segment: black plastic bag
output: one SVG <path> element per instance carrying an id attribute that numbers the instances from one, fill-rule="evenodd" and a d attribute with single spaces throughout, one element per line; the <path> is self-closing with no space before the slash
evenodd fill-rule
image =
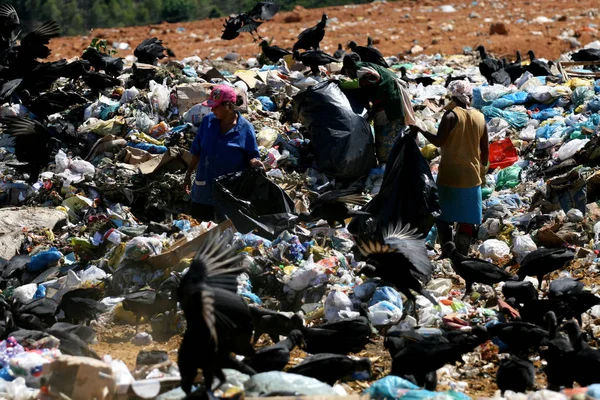
<path id="1" fill-rule="evenodd" d="M 356 235 L 360 232 L 368 232 L 374 229 L 379 233 L 384 228 L 402 223 L 403 226 L 410 224 L 411 228 L 417 228 L 422 235 L 427 235 L 433 226 L 436 218 L 440 213 L 437 186 L 430 171 L 429 165 L 422 155 L 413 137 L 409 135 L 404 135 L 397 138 L 389 156 L 380 191 L 362 210 L 371 214 L 371 216 L 360 216 L 353 219 L 348 228 L 350 232 Z"/>
<path id="2" fill-rule="evenodd" d="M 255 231 L 260 236 L 272 240 L 285 230 L 293 228 L 296 216 L 292 214 L 294 210 L 294 205 L 292 200 L 279 186 L 268 179 L 262 170 L 248 169 L 243 171 L 222 176 L 215 180 L 214 195 L 215 210 L 219 219 L 230 219 L 239 232 L 244 233 Z"/>
<path id="3" fill-rule="evenodd" d="M 315 161 L 318 169 L 326 174 L 342 180 L 353 180 L 366 175 L 376 164 L 374 148 L 374 140 L 369 123 L 359 114 L 365 109 L 360 105 L 352 104 L 336 83 L 332 81 L 325 81 L 309 88 L 297 94 L 294 98 L 294 107 L 296 113 L 308 130 L 315 155 Z"/>

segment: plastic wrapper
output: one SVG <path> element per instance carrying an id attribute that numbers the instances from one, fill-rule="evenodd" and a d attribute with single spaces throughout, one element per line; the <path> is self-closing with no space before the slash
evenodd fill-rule
<path id="1" fill-rule="evenodd" d="M 420 388 L 411 382 L 397 376 L 389 375 L 373 383 L 373 384 L 363 393 L 369 395 L 370 399 L 379 400 L 399 399 L 405 393 L 410 390 L 415 390 Z"/>
<path id="2" fill-rule="evenodd" d="M 54 263 L 55 263 L 62 259 L 63 255 L 59 250 L 53 247 L 48 250 L 41 252 L 31 257 L 31 259 L 26 268 L 30 271 L 39 271 Z"/>
<path id="3" fill-rule="evenodd" d="M 23 285 L 16 288 L 13 293 L 13 298 L 20 302 L 24 304 L 33 299 L 35 294 L 37 290 L 37 283 L 31 283 L 29 284 Z"/>
<path id="4" fill-rule="evenodd" d="M 163 246 L 161 240 L 153 237 L 136 237 L 129 241 L 125 246 L 123 258 L 134 261 L 143 261 L 149 257 L 161 254 Z"/>
<path id="5" fill-rule="evenodd" d="M 498 174 L 496 185 L 496 189 L 499 190 L 510 188 L 513 188 L 519 184 L 521 180 L 521 175 L 522 169 L 518 166 L 514 165 L 501 170 Z"/>

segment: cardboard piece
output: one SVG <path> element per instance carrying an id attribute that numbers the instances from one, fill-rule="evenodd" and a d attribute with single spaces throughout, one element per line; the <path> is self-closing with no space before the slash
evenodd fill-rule
<path id="1" fill-rule="evenodd" d="M 116 383 L 112 375 L 112 370 L 110 366 L 102 361 L 91 358 L 65 355 L 61 355 L 52 362 L 43 365 L 43 376 L 49 376 L 49 393 L 60 398 L 61 393 L 71 399 L 91 399 L 106 400 L 113 399 L 116 387 Z"/>
<path id="2" fill-rule="evenodd" d="M 177 148 L 169 148 L 167 152 L 154 156 L 146 161 L 137 165 L 141 173 L 145 175 L 153 173 L 161 169 L 168 167 L 169 171 L 167 172 L 172 172 L 186 168 L 189 163 L 182 158 L 185 153 L 190 153 L 186 150 L 182 150 Z M 191 154 L 189 158 L 191 160 Z"/>
<path id="3" fill-rule="evenodd" d="M 207 99 L 211 89 L 212 85 L 205 83 L 189 83 L 176 86 L 177 98 L 177 103 L 180 113 L 182 114 L 190 109 L 195 105 L 201 103 Z"/>
<path id="4" fill-rule="evenodd" d="M 249 89 L 255 89 L 257 82 L 258 82 L 257 77 L 257 73 L 253 71 L 247 70 L 240 70 L 235 72 L 235 75 L 249 87 Z"/>
<path id="5" fill-rule="evenodd" d="M 164 269 L 176 265 L 183 259 L 192 257 L 196 252 L 202 243 L 208 239 L 209 233 L 216 229 L 220 233 L 221 233 L 228 229 L 236 230 L 231 220 L 226 220 L 207 232 L 190 241 L 188 241 L 185 237 L 176 242 L 166 251 L 159 255 L 150 257 L 146 261 L 146 263 L 155 268 Z"/>
<path id="6" fill-rule="evenodd" d="M 122 157 L 123 158 L 119 157 L 124 163 L 132 165 L 138 165 L 151 159 L 156 156 L 144 150 L 128 146 L 123 150 Z"/>

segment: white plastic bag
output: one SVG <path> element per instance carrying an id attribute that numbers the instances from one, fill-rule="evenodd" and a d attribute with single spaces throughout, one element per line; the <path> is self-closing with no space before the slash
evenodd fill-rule
<path id="1" fill-rule="evenodd" d="M 70 164 L 69 169 L 77 173 L 87 175 L 92 175 L 92 177 L 95 173 L 95 168 L 91 163 L 81 159 L 73 159 Z"/>
<path id="2" fill-rule="evenodd" d="M 519 264 L 525 256 L 531 252 L 537 250 L 537 246 L 532 239 L 529 234 L 523 234 L 516 231 L 513 235 L 513 252 Z"/>
<path id="3" fill-rule="evenodd" d="M 55 157 L 56 171 L 56 172 L 60 173 L 65 171 L 69 166 L 69 160 L 66 154 L 61 150 L 59 150 Z"/>
<path id="4" fill-rule="evenodd" d="M 578 209 L 572 209 L 568 211 L 566 215 L 569 222 L 578 223 L 583 222 L 584 218 L 584 216 L 582 212 Z"/>
<path id="5" fill-rule="evenodd" d="M 558 158 L 562 161 L 566 160 L 572 157 L 588 143 L 590 139 L 574 139 L 564 144 L 558 151 Z"/>
<path id="6" fill-rule="evenodd" d="M 191 123 L 195 126 L 199 126 L 203 118 L 211 112 L 211 108 L 201 105 L 203 104 L 196 104 L 183 114 L 183 118 L 185 122 Z"/>
<path id="7" fill-rule="evenodd" d="M 124 91 L 121 97 L 120 102 L 122 104 L 128 103 L 130 102 L 137 97 L 140 93 L 138 89 L 134 86 L 130 88 L 125 90 Z"/>
<path id="8" fill-rule="evenodd" d="M 19 302 L 24 304 L 33 299 L 33 297 L 37 290 L 37 283 L 31 283 L 29 284 L 23 285 L 16 288 L 13 293 L 13 298 L 18 300 Z"/>
<path id="9" fill-rule="evenodd" d="M 167 110 L 169 103 L 170 91 L 168 87 L 164 84 L 159 84 L 155 81 L 151 80 L 149 84 L 150 91 L 148 94 L 149 101 L 152 106 L 153 110 L 163 112 Z"/>
<path id="10" fill-rule="evenodd" d="M 478 239 L 483 240 L 487 240 L 488 238 L 497 236 L 500 231 L 501 223 L 499 219 L 493 218 L 489 218 L 480 226 L 478 234 Z"/>
<path id="11" fill-rule="evenodd" d="M 353 307 L 352 303 L 348 296 L 344 293 L 336 290 L 332 290 L 327 296 L 324 307 L 325 316 L 326 320 L 331 322 L 340 320 L 344 318 L 341 312 L 344 311 L 351 311 Z"/>
<path id="12" fill-rule="evenodd" d="M 508 245 L 504 242 L 499 240 L 493 239 L 489 239 L 484 242 L 479 248 L 479 252 L 484 259 L 491 259 L 497 261 L 501 259 L 510 254 L 510 249 Z"/>
<path id="13" fill-rule="evenodd" d="M 402 317 L 402 310 L 390 302 L 386 301 L 382 301 L 368 308 L 369 312 L 369 319 L 374 326 L 378 326 L 398 323 Z"/>
<path id="14" fill-rule="evenodd" d="M 319 273 L 319 270 L 317 266 L 313 261 L 312 256 L 310 256 L 308 260 L 302 266 L 291 273 L 291 275 L 284 277 L 284 282 L 287 287 L 297 292 L 302 290 L 308 287 L 311 281 L 317 277 Z"/>

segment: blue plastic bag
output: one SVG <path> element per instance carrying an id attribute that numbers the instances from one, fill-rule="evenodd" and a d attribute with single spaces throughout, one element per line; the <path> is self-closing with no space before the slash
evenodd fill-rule
<path id="1" fill-rule="evenodd" d="M 491 104 L 492 107 L 495 107 L 501 109 L 507 108 L 515 104 L 514 102 L 505 98 L 501 98 L 494 100 Z"/>
<path id="2" fill-rule="evenodd" d="M 379 400 L 388 399 L 396 399 L 402 396 L 402 393 L 407 390 L 412 390 L 419 389 L 419 387 L 411 382 L 398 376 L 389 375 L 375 382 L 367 389 L 362 393 L 369 395 L 371 399 Z"/>
<path id="3" fill-rule="evenodd" d="M 33 299 L 37 299 L 42 298 L 46 296 L 46 287 L 42 285 L 39 285 L 33 297 Z"/>
<path id="4" fill-rule="evenodd" d="M 186 232 L 190 230 L 191 229 L 191 225 L 190 221 L 186 220 L 174 220 L 172 224 L 176 227 L 181 231 Z"/>
<path id="5" fill-rule="evenodd" d="M 504 96 L 501 98 L 511 101 L 515 104 L 520 105 L 525 103 L 528 101 L 529 95 L 527 92 L 520 91 L 516 91 L 518 92 L 511 93 Z"/>
<path id="6" fill-rule="evenodd" d="M 198 77 L 196 70 L 191 66 L 185 66 L 182 71 L 184 75 L 188 76 L 189 77 L 194 77 L 194 78 Z"/>
<path id="7" fill-rule="evenodd" d="M 473 89 L 473 96 L 472 105 L 474 108 L 481 109 L 486 106 L 488 106 L 492 104 L 492 102 L 483 100 L 482 94 L 481 87 L 476 87 L 474 88 Z"/>
<path id="8" fill-rule="evenodd" d="M 482 111 L 487 120 L 496 117 L 501 118 L 508 122 L 511 127 L 518 129 L 524 128 L 529 120 L 529 116 L 525 113 L 501 110 L 498 108 L 490 106 L 486 106 L 482 108 Z"/>
<path id="9" fill-rule="evenodd" d="M 44 251 L 37 254 L 33 256 L 27 266 L 28 271 L 36 272 L 41 270 L 47 267 L 47 266 L 60 260 L 64 256 L 54 246 L 50 250 Z"/>
<path id="10" fill-rule="evenodd" d="M 536 131 L 536 138 L 538 139 L 542 138 L 547 139 L 551 137 L 561 128 L 561 124 L 548 124 L 538 128 Z"/>
<path id="11" fill-rule="evenodd" d="M 276 106 L 269 96 L 260 96 L 256 98 L 261 102 L 263 110 L 268 111 L 274 111 L 276 110 Z"/>
<path id="12" fill-rule="evenodd" d="M 387 286 L 383 286 L 376 289 L 371 299 L 367 305 L 372 306 L 381 302 L 387 301 L 401 310 L 403 309 L 403 304 L 402 299 L 400 295 L 396 290 L 391 287 Z"/>
<path id="13" fill-rule="evenodd" d="M 434 225 L 431 229 L 426 238 L 425 241 L 433 247 L 435 244 L 438 234 L 436 225 Z"/>
<path id="14" fill-rule="evenodd" d="M 592 112 L 593 113 L 598 113 L 596 112 L 600 111 L 600 98 L 596 97 L 588 102 L 587 106 L 587 110 Z"/>
<path id="15" fill-rule="evenodd" d="M 534 119 L 542 121 L 561 115 L 561 114 L 560 110 L 553 108 L 548 108 L 546 109 L 541 111 L 537 113 L 532 114 L 531 117 Z"/>
<path id="16" fill-rule="evenodd" d="M 595 399 L 600 399 L 600 384 L 591 384 L 593 385 L 589 385 L 587 389 L 587 396 L 588 396 Z"/>
<path id="17" fill-rule="evenodd" d="M 143 142 L 138 143 L 132 142 L 128 142 L 128 146 L 136 148 L 147 151 L 152 154 L 162 154 L 166 152 L 168 150 L 167 147 Z"/>

